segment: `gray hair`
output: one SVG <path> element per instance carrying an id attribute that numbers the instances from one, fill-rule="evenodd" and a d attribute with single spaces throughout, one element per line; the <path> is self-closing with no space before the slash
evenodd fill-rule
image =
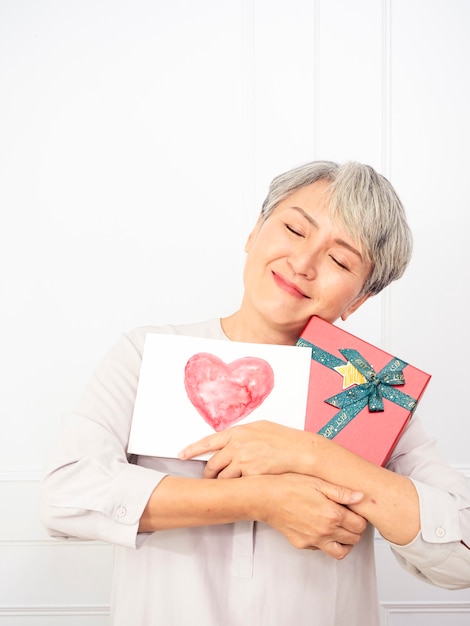
<path id="1" fill-rule="evenodd" d="M 278 176 L 271 183 L 268 194 L 262 206 L 262 220 L 266 220 L 278 204 L 296 190 L 320 180 L 329 181 L 329 207 L 332 218 L 340 220 L 349 234 L 361 247 L 366 259 L 372 266 L 371 272 L 363 287 L 360 295 L 378 293 L 393 281 L 402 276 L 410 260 L 412 251 L 412 235 L 407 222 L 403 205 L 389 181 L 370 166 L 355 162 L 348 162 L 341 165 L 328 161 L 315 161 L 300 166 Z"/>

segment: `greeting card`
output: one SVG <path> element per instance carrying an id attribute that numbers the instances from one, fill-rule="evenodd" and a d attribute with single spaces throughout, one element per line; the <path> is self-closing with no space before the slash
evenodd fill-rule
<path id="1" fill-rule="evenodd" d="M 131 428 L 128 452 L 147 456 L 174 457 L 185 446 L 205 436 L 234 425 L 265 419 L 300 429 L 304 428 L 310 369 L 310 349 L 298 347 L 247 343 L 163 334 L 148 334 L 146 338 Z"/>

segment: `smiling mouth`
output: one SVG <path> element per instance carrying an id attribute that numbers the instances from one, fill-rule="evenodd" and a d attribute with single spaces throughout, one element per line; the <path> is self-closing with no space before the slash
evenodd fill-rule
<path id="1" fill-rule="evenodd" d="M 282 276 L 273 271 L 272 274 L 274 280 L 278 287 L 289 294 L 299 299 L 311 299 L 306 294 L 293 283 Z"/>

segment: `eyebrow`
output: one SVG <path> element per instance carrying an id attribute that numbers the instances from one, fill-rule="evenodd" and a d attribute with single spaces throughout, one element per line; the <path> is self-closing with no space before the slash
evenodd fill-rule
<path id="1" fill-rule="evenodd" d="M 302 208 L 297 206 L 291 206 L 290 208 L 294 209 L 302 215 L 313 227 L 317 229 L 319 228 L 319 224 L 315 218 L 314 218 Z M 334 241 L 338 244 L 354 253 L 362 262 L 364 261 L 362 256 L 358 249 L 353 246 L 344 240 L 339 238 L 335 238 Z"/>

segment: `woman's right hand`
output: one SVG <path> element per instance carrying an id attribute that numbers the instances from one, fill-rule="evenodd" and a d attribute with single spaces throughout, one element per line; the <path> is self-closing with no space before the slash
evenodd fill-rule
<path id="1" fill-rule="evenodd" d="M 299 474 L 283 474 L 259 477 L 265 483 L 262 497 L 259 498 L 260 514 L 258 518 L 283 534 L 293 546 L 302 549 L 319 549 L 335 559 L 343 559 L 360 540 L 367 526 L 367 521 L 346 507 L 358 503 L 362 500 L 363 495 L 349 489 L 330 483 L 318 478 Z"/>

